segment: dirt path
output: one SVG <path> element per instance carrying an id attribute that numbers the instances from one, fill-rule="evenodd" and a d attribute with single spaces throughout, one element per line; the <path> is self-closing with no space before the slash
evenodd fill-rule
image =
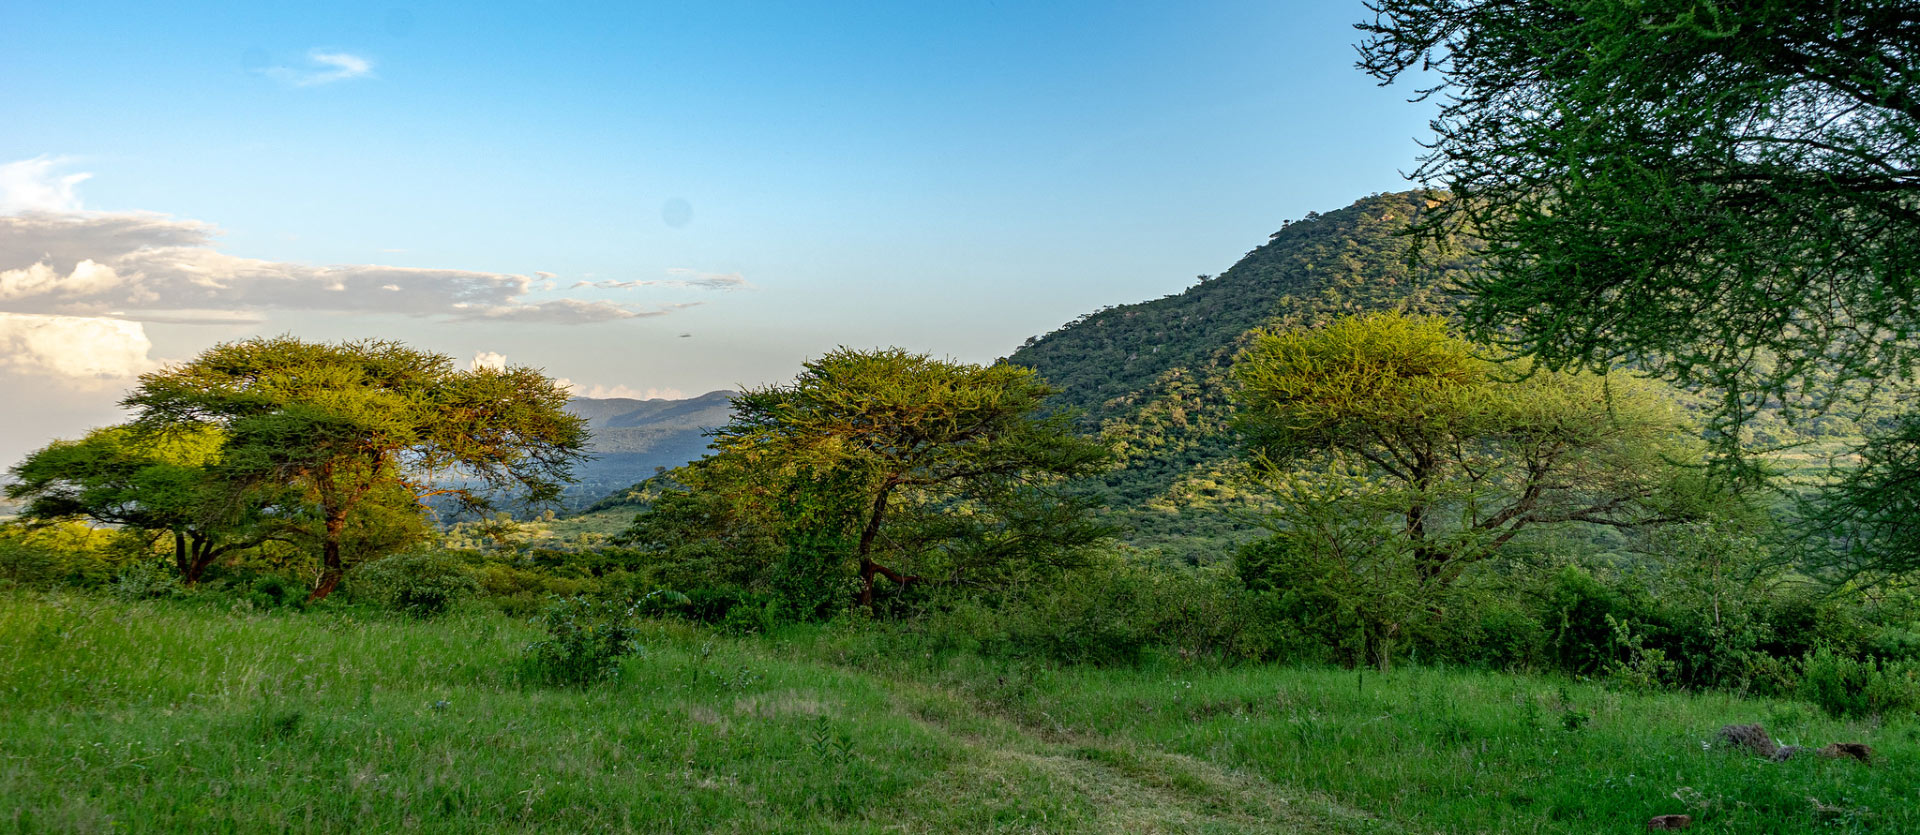
<path id="1" fill-rule="evenodd" d="M 951 779 L 973 786 L 1020 783 L 1030 791 L 1034 781 L 1042 781 L 1051 792 L 1068 799 L 1077 820 L 1059 829 L 1042 825 L 1034 830 L 1155 835 L 1162 833 L 1390 833 L 1399 829 L 1321 795 L 1287 790 L 1258 776 L 1229 770 L 1194 758 L 1135 744 L 1022 726 L 1006 718 L 992 715 L 954 694 L 905 683 L 894 684 L 901 708 L 931 729 L 955 740 L 972 754 Z"/>

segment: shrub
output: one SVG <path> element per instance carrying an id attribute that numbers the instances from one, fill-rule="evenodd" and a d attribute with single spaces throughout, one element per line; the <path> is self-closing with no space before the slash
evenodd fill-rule
<path id="1" fill-rule="evenodd" d="M 53 554 L 44 549 L 13 542 L 0 541 L 0 587 L 21 586 L 35 587 L 50 584 L 58 577 L 60 570 L 59 562 Z"/>
<path id="2" fill-rule="evenodd" d="M 1150 651 L 1163 651 L 1182 661 L 1223 662 L 1270 659 L 1286 654 L 1288 633 L 1274 618 L 1266 597 L 1244 590 L 1233 576 L 1222 569 L 1181 570 L 1139 564 L 1115 558 L 1066 572 L 1046 583 L 1031 583 L 993 597 L 948 597 L 939 601 L 920 623 L 927 650 L 975 652 L 987 655 L 1068 663 L 1123 665 L 1140 663 Z"/>
<path id="3" fill-rule="evenodd" d="M 1464 614 L 1463 622 L 1454 633 L 1445 637 L 1452 639 L 1421 650 L 1424 658 L 1428 653 L 1442 659 L 1469 663 L 1500 670 L 1532 670 L 1540 667 L 1549 639 L 1547 629 L 1535 615 L 1512 602 L 1497 599 L 1484 602 Z"/>
<path id="4" fill-rule="evenodd" d="M 123 600 L 138 600 L 173 597 L 179 595 L 183 590 L 176 572 L 170 567 L 151 561 L 132 564 L 114 579 L 110 586 L 111 594 Z"/>
<path id="5" fill-rule="evenodd" d="M 272 609 L 290 605 L 299 605 L 304 602 L 306 591 L 297 584 L 278 574 L 266 574 L 255 579 L 246 589 L 246 598 L 258 609 Z"/>
<path id="6" fill-rule="evenodd" d="M 542 625 L 549 637 L 545 640 L 529 643 L 525 649 L 525 660 L 533 677 L 548 684 L 566 686 L 583 685 L 616 677 L 622 657 L 640 652 L 634 607 L 616 603 L 575 596 L 555 600 L 535 622 Z"/>
<path id="7" fill-rule="evenodd" d="M 1799 695 L 1836 717 L 1886 716 L 1920 710 L 1920 665 L 1909 662 L 1882 662 L 1872 657 L 1851 658 L 1824 647 L 1809 653 L 1803 660 Z"/>
<path id="8" fill-rule="evenodd" d="M 544 572 L 498 563 L 490 563 L 479 567 L 475 573 L 481 591 L 492 604 L 508 614 L 517 617 L 530 617 L 540 612 L 551 598 L 576 596 L 596 591 L 596 584 L 593 580 L 568 577 L 557 577 Z"/>
<path id="9" fill-rule="evenodd" d="M 30 525 L 19 523 L 0 523 L 0 586 L 105 588 L 134 564 L 152 557 L 141 538 L 110 529 L 96 529 L 79 522 L 63 522 L 47 525 Z"/>
<path id="10" fill-rule="evenodd" d="M 450 555 L 439 551 L 414 551 L 390 555 L 361 566 L 354 573 L 353 585 L 355 590 L 390 610 L 417 617 L 430 617 L 443 612 L 454 603 L 476 593 L 480 586 L 466 566 Z"/>
<path id="11" fill-rule="evenodd" d="M 1235 557 L 1235 570 L 1248 588 L 1269 596 L 1276 617 L 1317 646 L 1323 658 L 1350 666 L 1372 664 L 1384 669 L 1412 646 L 1433 642 L 1438 626 L 1436 613 L 1446 611 L 1457 591 L 1422 582 L 1398 539 L 1362 525 L 1346 527 L 1336 521 L 1318 526 L 1302 524 L 1242 547 Z"/>

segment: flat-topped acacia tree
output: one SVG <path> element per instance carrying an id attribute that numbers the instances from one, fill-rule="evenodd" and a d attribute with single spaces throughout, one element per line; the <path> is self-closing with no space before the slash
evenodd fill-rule
<path id="1" fill-rule="evenodd" d="M 221 467 L 235 478 L 301 488 L 322 524 L 322 570 L 310 599 L 324 598 L 336 588 L 346 571 L 340 547 L 350 519 L 377 488 L 398 485 L 419 500 L 444 494 L 473 509 L 490 508 L 488 493 L 514 488 L 534 502 L 556 499 L 589 440 L 584 420 L 565 411 L 568 392 L 535 368 L 457 370 L 450 357 L 383 340 L 315 344 L 283 335 L 218 345 L 188 363 L 145 375 L 122 404 L 138 411 L 137 423 L 149 431 L 217 427 L 226 434 Z"/>
<path id="2" fill-rule="evenodd" d="M 792 383 L 747 390 L 734 400 L 734 419 L 715 433 L 714 445 L 722 455 L 742 456 L 785 476 L 833 484 L 832 505 L 845 508 L 846 524 L 857 533 L 854 555 L 861 587 L 859 604 L 871 607 L 876 574 L 902 584 L 909 578 L 874 559 L 876 544 L 905 495 L 917 503 L 975 499 L 1006 484 L 1034 484 L 1089 474 L 1105 467 L 1111 454 L 1103 444 L 1075 435 L 1066 415 L 1045 413 L 1045 400 L 1055 392 L 1030 369 L 1006 364 L 984 366 L 941 360 L 895 348 L 865 351 L 842 348 L 810 362 Z"/>
<path id="3" fill-rule="evenodd" d="M 1450 584 L 1468 564 L 1489 556 L 1530 526 L 1580 522 L 1628 529 L 1667 520 L 1682 509 L 1665 492 L 1682 471 L 1675 463 L 1699 458 L 1684 412 L 1660 385 L 1623 373 L 1605 375 L 1527 370 L 1522 360 L 1507 367 L 1483 357 L 1479 347 L 1451 333 L 1444 319 L 1395 312 L 1346 317 L 1319 328 L 1261 331 L 1235 361 L 1241 411 L 1238 424 L 1250 447 L 1257 477 L 1287 487 L 1301 468 L 1318 473 L 1356 472 L 1341 504 L 1394 507 L 1402 520 L 1399 539 L 1422 582 Z M 1358 459 L 1358 466 L 1342 469 L 1341 456 Z"/>
<path id="4" fill-rule="evenodd" d="M 15 480 L 5 491 L 9 498 L 26 500 L 22 518 L 39 522 L 77 518 L 173 538 L 174 560 L 182 582 L 192 586 L 217 559 L 273 541 L 287 541 L 294 529 L 279 512 L 284 491 L 248 489 L 223 477 L 218 465 L 225 435 L 211 428 L 152 435 L 126 425 L 96 429 L 80 439 L 56 441 L 37 451 L 10 470 Z"/>

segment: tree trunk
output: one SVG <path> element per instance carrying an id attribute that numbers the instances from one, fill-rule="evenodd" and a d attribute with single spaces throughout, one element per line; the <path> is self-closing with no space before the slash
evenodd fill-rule
<path id="1" fill-rule="evenodd" d="M 1416 571 L 1423 580 L 1431 580 L 1440 573 L 1446 555 L 1437 551 L 1430 543 L 1427 536 L 1427 522 L 1430 509 L 1428 498 L 1436 467 L 1433 456 L 1425 451 L 1416 451 L 1410 476 L 1415 497 L 1406 512 L 1406 530 L 1412 545 Z"/>
<path id="2" fill-rule="evenodd" d="M 903 575 L 870 559 L 870 552 L 887 510 L 892 484 L 883 487 L 876 498 L 870 517 L 862 532 L 857 549 L 857 556 L 860 562 L 861 591 L 857 605 L 872 611 L 874 579 L 876 575 L 884 576 L 903 587 L 921 580 L 919 576 Z"/>
<path id="3" fill-rule="evenodd" d="M 191 560 L 183 569 L 183 584 L 190 586 L 196 584 L 220 552 L 216 546 L 214 537 L 190 532 L 187 537 L 190 544 Z"/>
<path id="4" fill-rule="evenodd" d="M 328 509 L 325 518 L 325 536 L 323 542 L 323 568 L 318 583 L 307 600 L 316 601 L 325 598 L 335 590 L 345 575 L 341 552 L 341 539 L 346 519 L 345 509 Z"/>
<path id="5" fill-rule="evenodd" d="M 187 543 L 186 533 L 176 528 L 173 532 L 174 542 L 174 553 L 177 569 L 182 577 L 185 584 L 191 585 L 193 574 L 191 570 L 192 560 Z"/>

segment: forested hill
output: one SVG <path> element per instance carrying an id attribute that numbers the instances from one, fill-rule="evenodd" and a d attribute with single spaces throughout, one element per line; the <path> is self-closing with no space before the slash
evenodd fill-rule
<path id="1" fill-rule="evenodd" d="M 1215 503 L 1230 498 L 1231 489 L 1219 472 L 1232 453 L 1228 367 L 1249 331 L 1275 320 L 1306 324 L 1344 313 L 1404 306 L 1416 312 L 1442 312 L 1448 303 L 1437 288 L 1478 265 L 1475 246 L 1465 241 L 1425 246 L 1416 262 L 1413 239 L 1401 234 L 1427 205 L 1425 193 L 1404 192 L 1370 196 L 1342 209 L 1289 223 L 1223 273 L 1160 300 L 1103 308 L 1023 345 L 1008 361 L 1033 368 L 1061 390 L 1060 403 L 1085 411 L 1088 421 L 1120 443 L 1127 465 L 1107 476 L 1103 487 L 1111 506 L 1128 513 L 1136 544 L 1155 546 L 1186 559 L 1206 559 L 1205 549 L 1231 544 L 1209 536 L 1229 529 L 1208 519 Z"/>
<path id="2" fill-rule="evenodd" d="M 705 455 L 708 431 L 723 424 L 730 418 L 732 391 L 716 391 L 683 400 L 608 398 L 574 398 L 568 402 L 568 410 L 587 419 L 592 433 L 591 458 L 575 473 L 579 480 L 569 491 L 569 504 L 578 508 L 653 475 L 657 468 L 674 468 Z"/>

